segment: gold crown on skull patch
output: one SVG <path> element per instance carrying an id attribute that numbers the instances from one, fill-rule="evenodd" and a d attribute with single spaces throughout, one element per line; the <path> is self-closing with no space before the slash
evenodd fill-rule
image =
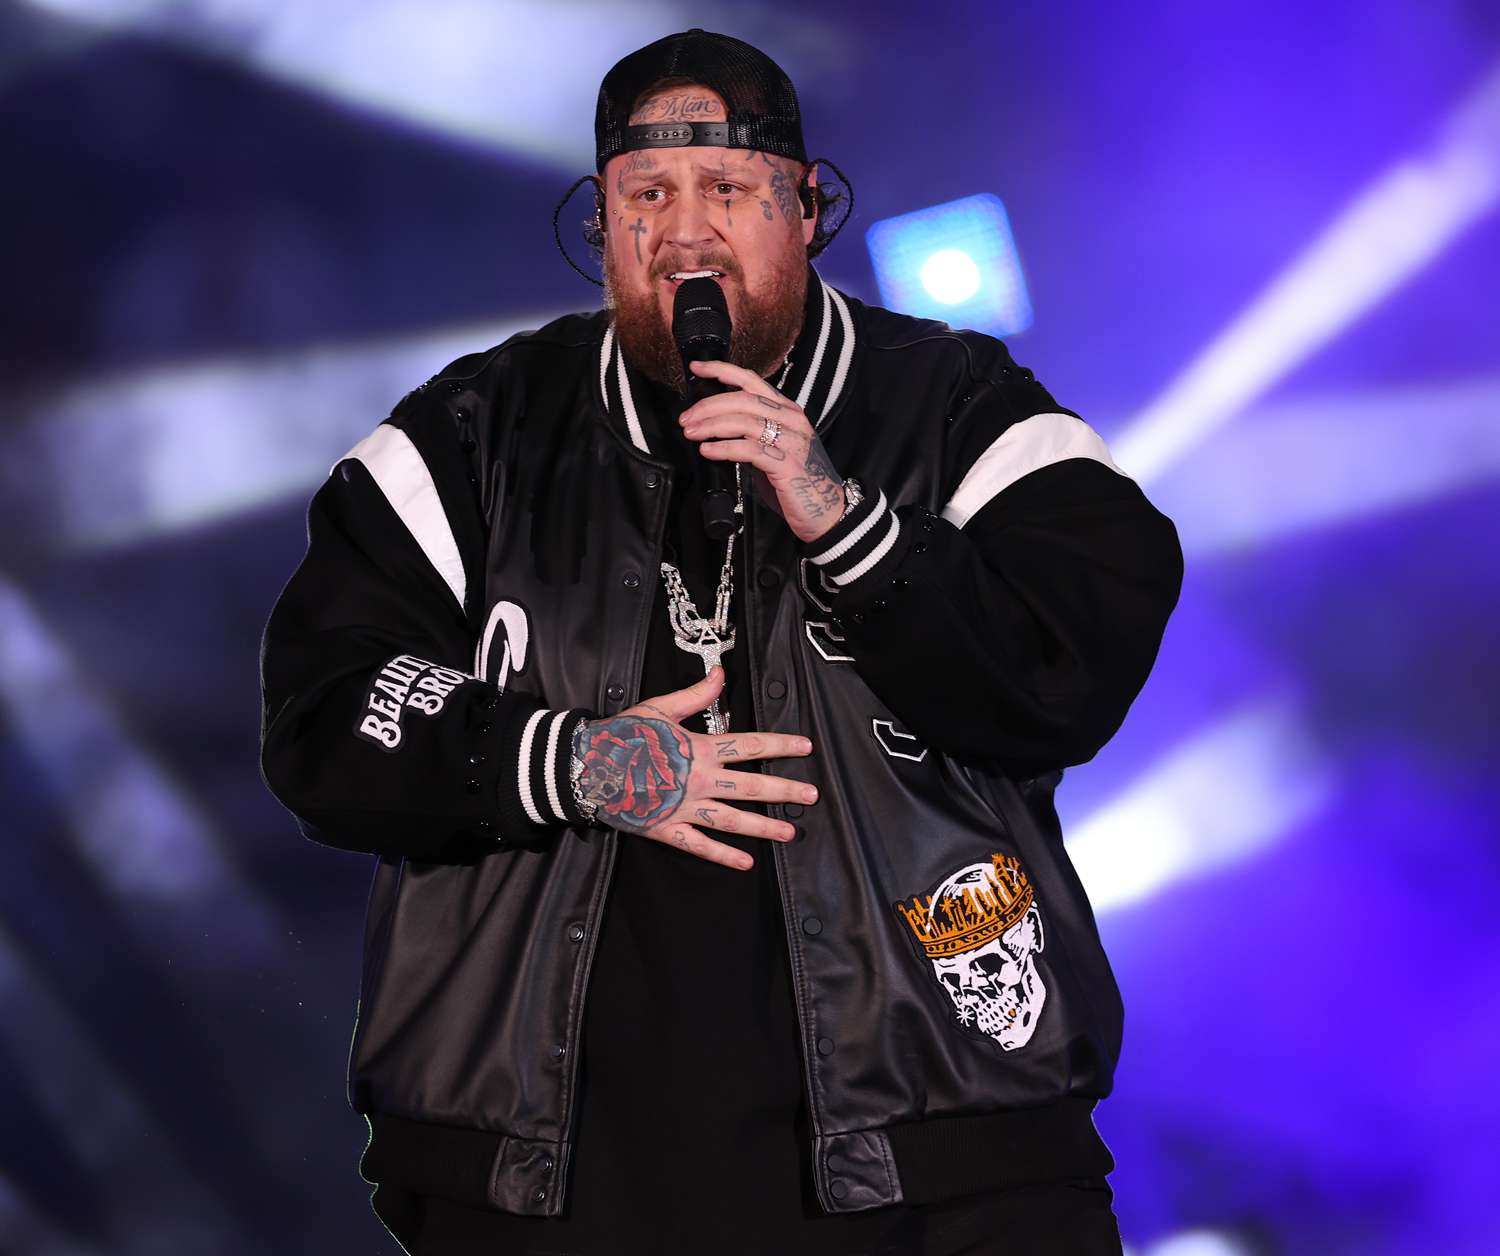
<path id="1" fill-rule="evenodd" d="M 928 957 L 944 958 L 972 950 L 996 939 L 1024 917 L 1034 898 L 1033 888 L 1015 857 L 994 853 L 987 868 L 977 864 L 983 875 L 975 883 L 951 886 L 935 903 L 933 895 L 917 896 L 896 905 Z"/>

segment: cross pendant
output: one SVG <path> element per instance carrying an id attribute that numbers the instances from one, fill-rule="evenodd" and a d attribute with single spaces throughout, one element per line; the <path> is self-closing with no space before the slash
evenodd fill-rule
<path id="1" fill-rule="evenodd" d="M 734 634 L 732 630 L 726 640 L 717 639 L 706 633 L 696 641 L 680 636 L 674 638 L 678 647 L 701 656 L 706 676 L 715 666 L 720 664 L 723 654 L 734 645 Z M 715 698 L 704 713 L 709 734 L 722 734 L 729 731 L 729 717 L 723 713 L 719 700 Z"/>
<path id="2" fill-rule="evenodd" d="M 729 728 L 728 718 L 722 711 L 719 700 L 715 698 L 705 712 L 708 733 L 717 735 L 727 732 Z M 717 644 L 701 651 L 706 675 L 711 671 L 714 666 L 719 664 L 726 646 Z"/>

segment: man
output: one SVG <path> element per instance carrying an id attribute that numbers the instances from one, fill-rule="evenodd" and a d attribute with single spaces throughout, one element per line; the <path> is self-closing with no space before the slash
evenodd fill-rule
<path id="1" fill-rule="evenodd" d="M 828 287 L 807 262 L 827 236 L 792 85 L 768 57 L 738 40 L 692 30 L 631 53 L 604 78 L 596 119 L 599 220 L 610 308 L 564 319 L 446 367 L 337 464 L 309 510 L 309 552 L 272 613 L 263 645 L 263 775 L 313 840 L 378 855 L 349 1080 L 351 1103 L 371 1125 L 362 1168 L 377 1213 L 409 1252 L 1119 1252 L 1106 1175 L 1114 1165 L 1091 1120 L 1119 1053 L 1120 1000 L 1050 801 L 1064 767 L 1086 761 L 1114 734 L 1151 667 L 1183 574 L 1176 534 L 1078 416 L 1062 409 L 997 340 L 864 305 Z M 722 288 L 732 323 L 731 360 L 691 368 L 728 389 L 689 406 L 671 324 L 677 286 L 705 274 Z M 710 462 L 740 466 L 742 529 L 726 543 L 707 539 L 699 512 Z"/>

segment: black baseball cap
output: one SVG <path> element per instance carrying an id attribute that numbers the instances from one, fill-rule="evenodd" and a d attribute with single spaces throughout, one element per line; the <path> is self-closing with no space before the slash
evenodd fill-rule
<path id="1" fill-rule="evenodd" d="M 596 109 L 596 169 L 601 174 L 610 158 L 624 152 L 647 148 L 704 145 L 759 150 L 806 163 L 799 104 L 791 80 L 771 58 L 742 40 L 696 28 L 666 37 L 633 52 L 614 65 L 602 81 Z M 642 94 L 667 79 L 685 79 L 712 89 L 723 98 L 728 119 L 711 121 L 669 120 L 632 127 L 628 122 L 634 106 Z"/>

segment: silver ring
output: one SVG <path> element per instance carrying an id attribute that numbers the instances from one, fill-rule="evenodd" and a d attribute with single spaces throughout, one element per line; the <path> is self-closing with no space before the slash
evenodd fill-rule
<path id="1" fill-rule="evenodd" d="M 782 431 L 780 423 L 766 416 L 763 420 L 763 427 L 759 437 L 759 442 L 765 447 L 770 447 L 775 445 Z"/>

